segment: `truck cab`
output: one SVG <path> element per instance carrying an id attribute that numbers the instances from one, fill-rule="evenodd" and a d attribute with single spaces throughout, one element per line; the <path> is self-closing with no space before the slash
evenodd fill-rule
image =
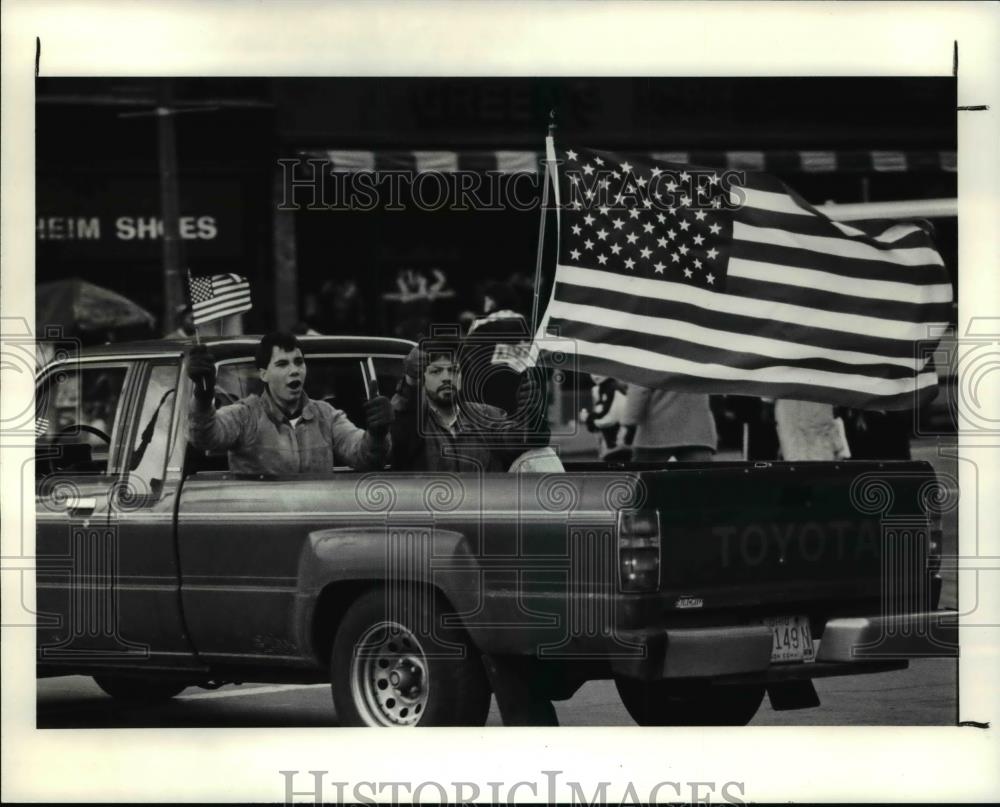
<path id="1" fill-rule="evenodd" d="M 187 445 L 187 407 L 191 394 L 189 381 L 182 372 L 183 358 L 194 342 L 177 340 L 102 346 L 52 362 L 40 371 L 36 388 L 36 486 L 38 555 L 45 560 L 38 572 L 39 663 L 44 671 L 56 672 L 64 665 L 130 663 L 139 658 L 147 670 L 202 669 L 183 617 L 176 517 L 182 481 L 203 484 L 228 473 L 226 452 L 200 452 Z M 308 357 L 310 394 L 345 411 L 355 424 L 361 422 L 366 391 L 372 383 L 391 393 L 402 374 L 402 361 L 412 344 L 401 339 L 302 337 Z M 239 337 L 205 341 L 217 360 L 216 406 L 223 406 L 262 389 L 252 357 L 257 338 Z"/>

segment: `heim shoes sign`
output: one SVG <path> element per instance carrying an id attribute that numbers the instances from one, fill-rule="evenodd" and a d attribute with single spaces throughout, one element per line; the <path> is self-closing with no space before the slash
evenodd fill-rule
<path id="1" fill-rule="evenodd" d="M 155 176 L 145 180 L 110 178 L 100 181 L 77 177 L 70 179 L 39 176 L 35 238 L 41 255 L 56 257 L 69 248 L 75 257 L 108 260 L 132 260 L 158 256 L 165 226 L 159 208 L 159 189 Z M 236 180 L 186 181 L 182 182 L 178 230 L 186 250 L 192 257 L 220 258 L 240 256 L 243 248 L 242 224 L 244 195 L 241 182 Z"/>
<path id="2" fill-rule="evenodd" d="M 76 240 L 85 241 L 116 240 L 121 241 L 162 239 L 164 231 L 163 220 L 155 216 L 119 216 L 112 222 L 102 221 L 101 216 L 38 216 L 35 232 L 39 241 Z M 217 238 L 219 230 L 216 217 L 212 215 L 182 216 L 179 220 L 180 237 L 185 240 L 213 240 Z"/>

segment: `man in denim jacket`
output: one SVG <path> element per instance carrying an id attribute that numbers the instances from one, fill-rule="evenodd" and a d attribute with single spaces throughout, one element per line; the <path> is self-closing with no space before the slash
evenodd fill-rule
<path id="1" fill-rule="evenodd" d="M 190 350 L 187 373 L 194 383 L 194 400 L 189 413 L 190 442 L 196 449 L 229 450 L 230 471 L 247 474 L 281 475 L 301 473 L 328 473 L 337 464 L 346 464 L 357 470 L 372 470 L 384 467 L 389 451 L 388 431 L 393 417 L 389 400 L 383 396 L 374 397 L 365 403 L 366 429 L 356 427 L 342 411 L 325 402 L 310 399 L 304 390 L 306 363 L 297 339 L 292 334 L 278 332 L 263 337 L 256 351 L 256 364 L 265 389 L 262 395 L 251 395 L 235 403 L 216 410 L 214 406 L 215 362 L 206 347 L 198 346 Z"/>

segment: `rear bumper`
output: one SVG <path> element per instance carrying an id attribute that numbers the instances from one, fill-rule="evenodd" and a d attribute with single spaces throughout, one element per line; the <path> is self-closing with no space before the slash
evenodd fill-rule
<path id="1" fill-rule="evenodd" d="M 893 617 L 889 616 L 831 619 L 826 623 L 814 663 L 771 664 L 772 633 L 768 627 L 756 625 L 666 629 L 657 633 L 628 636 L 628 640 L 645 648 L 642 658 L 624 656 L 611 662 L 616 674 L 648 680 L 667 678 L 706 678 L 751 677 L 763 680 L 857 674 L 903 667 L 907 659 L 919 657 L 954 657 L 958 655 L 958 619 L 955 611 L 938 611 Z"/>
<path id="2" fill-rule="evenodd" d="M 958 655 L 958 616 L 956 611 L 935 611 L 895 617 L 873 617 L 832 619 L 827 622 L 817 656 L 817 661 L 843 661 L 892 660 L 931 656 L 954 657 Z"/>

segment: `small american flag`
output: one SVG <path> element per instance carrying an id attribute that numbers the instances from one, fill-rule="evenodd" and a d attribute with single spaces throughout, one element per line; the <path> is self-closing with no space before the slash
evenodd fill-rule
<path id="1" fill-rule="evenodd" d="M 927 358 L 951 319 L 952 288 L 942 260 L 926 232 L 915 224 L 879 223 L 850 226 L 830 220 L 773 177 L 760 174 L 715 171 L 653 159 L 582 149 L 558 151 L 550 138 L 547 157 L 556 164 L 559 250 L 552 295 L 538 334 L 557 334 L 574 344 L 580 369 L 652 387 L 819 401 L 861 408 L 902 409 L 937 394 L 937 377 Z"/>
<path id="2" fill-rule="evenodd" d="M 50 422 L 47 418 L 39 417 L 35 421 L 35 428 L 34 430 L 36 439 L 43 437 L 48 431 L 50 426 Z"/>
<path id="3" fill-rule="evenodd" d="M 208 276 L 188 276 L 188 282 L 193 321 L 196 326 L 221 318 L 250 310 L 252 307 L 249 283 L 246 278 L 234 273 L 227 273 Z"/>

